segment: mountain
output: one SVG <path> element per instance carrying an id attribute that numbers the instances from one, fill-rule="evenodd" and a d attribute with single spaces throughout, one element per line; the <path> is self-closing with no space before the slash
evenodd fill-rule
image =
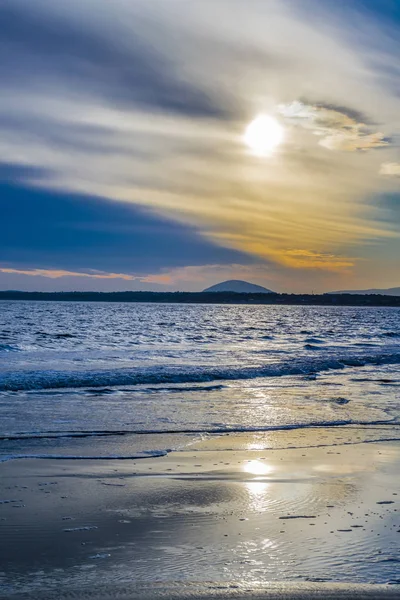
<path id="1" fill-rule="evenodd" d="M 354 290 L 345 290 L 341 291 L 329 292 L 329 294 L 351 294 L 366 295 L 370 295 L 372 294 L 379 295 L 400 296 L 400 287 L 394 287 L 396 288 L 380 289 Z"/>
<path id="2" fill-rule="evenodd" d="M 210 287 L 203 290 L 203 292 L 225 292 L 248 293 L 276 293 L 264 287 L 244 281 L 240 280 L 229 280 L 214 285 Z"/>

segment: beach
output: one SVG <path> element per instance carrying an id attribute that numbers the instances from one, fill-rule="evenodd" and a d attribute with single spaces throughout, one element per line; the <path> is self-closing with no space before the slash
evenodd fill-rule
<path id="1" fill-rule="evenodd" d="M 0 513 L 2 536 L 0 561 L 2 565 L 2 597 L 56 597 L 96 597 L 105 590 L 112 590 L 112 597 L 154 597 L 155 589 L 160 596 L 206 597 L 223 593 L 223 597 L 287 597 L 315 597 L 332 597 L 359 597 L 373 597 L 372 593 L 396 597 L 400 526 L 399 443 L 362 443 L 303 448 L 265 449 L 268 436 L 230 435 L 205 438 L 184 451 L 172 452 L 165 456 L 126 461 L 23 459 L 0 464 L 1 476 Z M 299 443 L 299 434 L 280 432 L 272 436 L 271 445 Z M 323 433 L 314 431 L 308 442 L 315 441 Z M 392 584 L 369 588 L 367 584 Z"/>
<path id="2" fill-rule="evenodd" d="M 205 306 L 3 302 L 0 313 L 0 497 L 0 598 L 9 598 L 203 598 L 356 598 L 399 597 L 399 481 L 400 425 L 399 413 L 400 359 L 398 310 L 389 308 L 242 306 Z"/>

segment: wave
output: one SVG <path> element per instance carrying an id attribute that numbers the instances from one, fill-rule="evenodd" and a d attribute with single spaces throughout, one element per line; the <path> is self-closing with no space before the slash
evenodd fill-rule
<path id="1" fill-rule="evenodd" d="M 174 434 L 211 435 L 231 433 L 252 433 L 276 431 L 281 431 L 337 427 L 358 427 L 365 428 L 377 426 L 382 427 L 400 427 L 400 422 L 389 418 L 385 420 L 360 421 L 349 419 L 343 420 L 321 421 L 306 423 L 293 423 L 277 425 L 255 426 L 221 425 L 193 428 L 194 427 L 186 428 L 154 429 L 120 430 L 87 430 L 26 432 L 4 433 L 0 435 L 0 440 L 46 439 L 100 437 L 128 436 L 129 435 L 170 435 Z"/>
<path id="2" fill-rule="evenodd" d="M 74 455 L 52 454 L 13 454 L 2 456 L 0 456 L 0 463 L 7 462 L 12 460 L 27 459 L 61 460 L 134 460 L 161 457 L 166 456 L 169 452 L 169 450 L 150 450 L 148 451 L 139 452 L 131 455 L 118 455 L 114 454 L 108 455 Z"/>
<path id="3" fill-rule="evenodd" d="M 400 352 L 397 345 L 394 353 L 389 350 L 374 354 L 359 354 L 331 357 L 304 357 L 296 359 L 263 365 L 245 367 L 229 366 L 212 367 L 206 366 L 165 366 L 141 368 L 130 368 L 94 371 L 23 371 L 3 373 L 0 378 L 0 391 L 11 391 L 89 387 L 94 388 L 107 388 L 119 386 L 173 384 L 198 383 L 217 381 L 240 380 L 269 377 L 305 375 L 314 374 L 318 372 L 349 367 L 360 367 L 371 365 L 400 364 Z"/>
<path id="4" fill-rule="evenodd" d="M 194 386 L 186 385 L 176 385 L 172 387 L 147 387 L 145 391 L 148 392 L 157 392 L 180 393 L 185 392 L 208 391 L 218 391 L 227 387 L 221 384 L 217 384 L 215 385 L 204 386 L 198 385 Z"/>
<path id="5" fill-rule="evenodd" d="M 67 332 L 63 333 L 50 333 L 42 331 L 39 331 L 35 334 L 41 337 L 48 337 L 57 339 L 61 339 L 66 338 L 66 339 L 70 338 L 74 338 L 77 337 L 73 334 Z"/>
<path id="6" fill-rule="evenodd" d="M 179 451 L 179 449 L 166 449 L 164 450 L 151 450 L 129 455 L 121 455 L 117 454 L 105 455 L 85 455 L 43 454 L 12 454 L 0 456 L 0 463 L 16 460 L 32 459 L 47 460 L 108 460 L 138 460 L 142 459 L 164 457 L 172 452 Z M 396 442 L 400 442 L 400 437 L 391 437 L 382 437 L 369 439 L 346 441 L 341 440 L 336 442 L 315 444 L 274 446 L 273 450 L 287 450 L 336 447 L 366 444 L 372 444 Z M 19 502 L 19 500 L 0 500 L 0 504 L 14 503 Z M 190 477 L 189 473 L 180 477 Z M 228 447 L 224 450 L 233 450 Z M 134 473 L 130 476 L 135 476 L 138 474 Z M 103 484 L 106 485 L 117 485 L 115 484 Z"/>
<path id="7" fill-rule="evenodd" d="M 0 344 L 0 352 L 16 352 L 20 351 L 20 348 L 17 346 L 9 344 Z"/>

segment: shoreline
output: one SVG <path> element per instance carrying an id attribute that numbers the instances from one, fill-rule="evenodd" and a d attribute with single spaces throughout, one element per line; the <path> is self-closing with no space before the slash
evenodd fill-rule
<path id="1" fill-rule="evenodd" d="M 246 588 L 235 582 L 224 585 L 210 582 L 204 585 L 174 584 L 143 586 L 114 586 L 82 591 L 75 590 L 63 592 L 59 590 L 42 594 L 37 592 L 12 596 L 14 600 L 85 600 L 227 600 L 351 600 L 398 599 L 399 591 L 391 586 L 380 585 L 307 583 L 289 584 L 282 582 L 273 582 L 265 586 L 260 586 L 254 589 Z M 0 598 L 6 600 L 11 596 L 2 596 L 0 593 Z"/>

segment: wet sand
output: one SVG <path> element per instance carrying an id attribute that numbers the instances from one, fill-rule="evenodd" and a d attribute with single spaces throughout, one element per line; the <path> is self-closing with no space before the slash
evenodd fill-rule
<path id="1" fill-rule="evenodd" d="M 162 457 L 139 460 L 20 460 L 0 463 L 0 598 L 202 598 L 215 597 L 238 598 L 359 598 L 400 597 L 399 556 L 400 528 L 399 443 L 377 443 L 306 448 L 264 450 L 257 436 L 229 436 L 230 450 L 226 450 L 227 440 L 205 438 L 188 449 Z"/>
<path id="2" fill-rule="evenodd" d="M 203 600 L 352 600 L 399 599 L 398 590 L 386 586 L 374 585 L 331 584 L 306 583 L 290 584 L 273 582 L 265 586 L 260 586 L 256 589 L 251 589 L 235 584 L 220 585 L 216 584 L 202 585 L 192 585 L 188 584 L 139 586 L 133 584 L 128 587 L 115 586 L 96 588 L 92 590 L 76 591 L 57 591 L 42 593 L 25 594 L 16 596 L 4 596 L 24 600 L 38 598 L 45 600 L 54 600 L 65 598 L 72 600 Z"/>

